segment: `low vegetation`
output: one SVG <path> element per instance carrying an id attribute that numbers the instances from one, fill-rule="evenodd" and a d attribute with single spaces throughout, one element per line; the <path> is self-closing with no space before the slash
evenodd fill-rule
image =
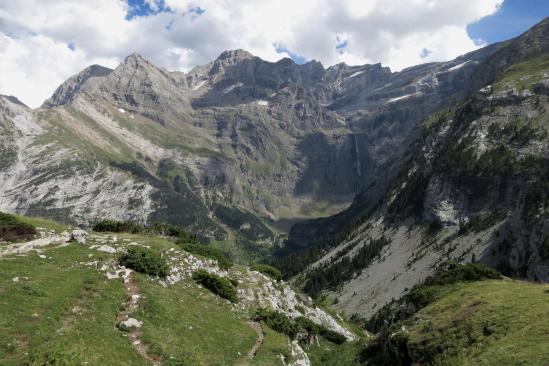
<path id="1" fill-rule="evenodd" d="M 238 297 L 236 289 L 232 282 L 228 279 L 209 272 L 205 270 L 201 269 L 193 273 L 193 279 L 197 282 L 201 284 L 208 289 L 219 296 L 228 300 L 234 303 L 238 303 Z"/>
<path id="2" fill-rule="evenodd" d="M 321 336 L 333 343 L 338 344 L 342 344 L 347 340 L 344 336 L 321 325 L 319 325 L 304 317 L 300 317 L 293 319 L 278 311 L 273 311 L 262 308 L 256 311 L 255 319 L 263 322 L 272 329 L 278 332 L 286 335 L 293 339 L 300 333 L 305 333 L 309 336 Z"/>
<path id="3" fill-rule="evenodd" d="M 37 233 L 36 229 L 34 226 L 19 219 L 17 216 L 5 213 L 0 212 L 0 239 L 9 242 L 21 240 L 29 240 L 33 238 Z"/>
<path id="4" fill-rule="evenodd" d="M 389 304 L 380 309 L 365 325 L 368 330 L 378 334 L 375 340 L 368 345 L 361 353 L 361 359 L 369 360 L 369 364 L 380 365 L 384 364 L 407 365 L 411 363 L 412 357 L 409 350 L 409 333 L 402 331 L 408 325 L 414 323 L 412 316 L 448 294 L 457 283 L 468 283 L 502 278 L 498 272 L 481 264 L 474 263 L 460 264 L 454 261 L 447 261 L 440 266 L 436 272 L 421 284 L 417 285 L 406 295 L 401 300 Z M 429 327 L 429 323 L 424 326 Z"/>
<path id="5" fill-rule="evenodd" d="M 277 269 L 269 265 L 265 264 L 253 264 L 250 268 L 251 270 L 260 272 L 271 277 L 272 278 L 277 281 L 281 281 L 282 279 L 282 273 Z"/>
<path id="6" fill-rule="evenodd" d="M 128 248 L 127 252 L 120 255 L 118 259 L 118 262 L 125 267 L 130 268 L 138 272 L 153 276 L 166 277 L 169 273 L 169 268 L 165 260 L 157 253 L 149 249 L 139 246 L 133 246 Z"/>
<path id="7" fill-rule="evenodd" d="M 233 264 L 231 260 L 220 250 L 216 248 L 206 244 L 192 243 L 187 242 L 184 240 L 180 240 L 176 243 L 184 250 L 190 253 L 216 260 L 218 263 L 218 265 L 221 269 L 226 270 L 230 268 Z"/>
<path id="8" fill-rule="evenodd" d="M 120 221 L 107 219 L 103 219 L 98 221 L 93 225 L 92 229 L 97 232 L 127 233 L 134 234 L 146 234 L 166 236 L 179 238 L 179 240 L 189 243 L 198 243 L 198 240 L 196 236 L 172 225 L 161 223 L 154 223 L 148 226 L 142 225 L 134 221 L 129 220 L 125 221 Z"/>

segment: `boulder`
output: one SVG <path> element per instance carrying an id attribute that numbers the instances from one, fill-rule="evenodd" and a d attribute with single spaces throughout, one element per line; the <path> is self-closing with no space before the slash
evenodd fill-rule
<path id="1" fill-rule="evenodd" d="M 70 241 L 71 240 L 73 240 L 80 244 L 85 244 L 86 242 L 87 232 L 83 230 L 73 230 L 71 233 Z"/>
<path id="2" fill-rule="evenodd" d="M 108 245 L 102 245 L 98 247 L 97 246 L 96 250 L 112 254 L 116 253 L 117 250 L 114 248 Z"/>
<path id="3" fill-rule="evenodd" d="M 133 318 L 128 318 L 128 319 L 121 321 L 118 325 L 119 329 L 126 331 L 128 331 L 132 329 L 133 328 L 141 328 L 143 324 L 143 322 Z"/>

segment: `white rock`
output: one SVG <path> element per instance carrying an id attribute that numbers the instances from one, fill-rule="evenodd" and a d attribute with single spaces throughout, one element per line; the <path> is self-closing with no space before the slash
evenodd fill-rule
<path id="1" fill-rule="evenodd" d="M 102 252 L 104 252 L 112 254 L 116 253 L 116 249 L 110 246 L 106 245 L 102 245 L 95 249 Z"/>
<path id="2" fill-rule="evenodd" d="M 86 243 L 86 239 L 87 233 L 83 230 L 73 230 L 71 233 L 71 240 L 74 240 L 80 244 L 84 244 Z"/>
<path id="3" fill-rule="evenodd" d="M 143 324 L 143 322 L 133 318 L 129 318 L 125 320 L 120 322 L 119 324 L 119 328 L 123 330 L 128 330 L 132 328 L 141 328 Z"/>

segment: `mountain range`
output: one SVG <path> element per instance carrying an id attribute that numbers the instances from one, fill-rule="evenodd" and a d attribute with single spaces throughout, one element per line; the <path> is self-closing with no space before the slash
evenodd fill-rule
<path id="1" fill-rule="evenodd" d="M 271 364 L 290 348 L 293 365 L 326 364 L 462 364 L 466 347 L 495 356 L 497 341 L 507 342 L 513 326 L 502 325 L 508 316 L 499 303 L 504 300 L 513 309 L 535 308 L 541 319 L 547 311 L 535 306 L 547 288 L 513 280 L 549 282 L 549 18 L 516 38 L 484 47 L 450 61 L 423 64 L 395 72 L 380 64 L 324 66 L 315 60 L 300 65 L 288 58 L 271 63 L 242 50 L 225 51 L 215 60 L 184 73 L 155 66 L 137 53 L 127 56 L 115 70 L 94 64 L 66 80 L 40 108 L 32 109 L 13 96 L 0 95 L 0 211 L 50 219 L 59 223 L 15 216 L 0 216 L 0 257 L 25 252 L 24 258 L 10 257 L 35 277 L 39 277 L 41 259 L 49 258 L 48 271 L 59 282 L 64 268 L 90 270 L 90 286 L 104 299 L 112 299 L 104 291 L 116 291 L 116 299 L 138 293 L 129 281 L 107 285 L 101 278 L 126 269 L 113 254 L 131 253 L 131 246 L 145 246 L 170 263 L 163 280 L 146 273 L 134 276 L 151 297 L 142 308 L 126 299 L 126 314 L 142 311 L 149 347 L 128 346 L 125 352 L 146 365 L 193 358 L 198 365 L 225 360 L 220 352 L 184 351 L 161 340 L 160 323 L 180 342 L 178 295 L 195 293 L 185 300 L 209 314 L 208 306 L 225 310 L 227 318 L 219 318 L 228 333 L 247 328 L 247 344 L 232 345 L 231 364 L 251 347 L 251 360 L 262 341 L 260 320 L 285 337 L 270 336 L 268 346 L 274 350 L 249 364 Z M 201 289 L 209 283 L 194 272 L 201 268 L 226 279 L 222 284 L 236 291 L 227 303 Z M 33 224 L 34 241 L 12 244 L 1 230 L 31 230 L 16 220 Z M 245 323 L 257 302 L 282 313 L 254 313 L 249 328 Z M 68 226 L 89 230 L 88 247 L 73 247 L 82 234 Z M 58 242 L 62 243 L 36 258 L 27 256 L 35 248 Z M 231 271 L 221 268 L 223 254 L 239 265 Z M 12 341 L 4 351 L 20 361 L 29 355 L 16 353 Z M 531 353 L 520 358 L 547 362 L 546 353 Z M 8 268 L 14 286 L 21 281 L 15 264 Z M 213 326 L 190 318 L 189 323 L 215 333 Z M 470 364 L 491 364 L 472 351 Z M 349 342 L 371 337 L 364 329 L 378 335 L 366 345 Z M 529 301 L 512 296 L 515 290 L 531 294 Z M 469 320 L 478 307 L 483 321 Z M 104 331 L 118 340 L 107 320 Z M 9 287 L 9 293 L 20 300 L 20 290 Z M 332 343 L 322 349 L 317 336 Z M 230 337 L 216 335 L 220 346 Z M 339 361 L 353 352 L 353 362 Z M 254 298 L 254 289 L 262 291 L 260 300 Z M 262 261 L 258 268 L 243 265 Z M 142 342 L 138 331 L 129 335 Z M 506 352 L 502 365 L 513 357 Z M 253 346 L 255 328 L 259 346 Z M 0 333 L 0 357 L 4 350 Z M 465 304 L 468 295 L 476 301 Z M 37 295 L 45 303 L 51 298 Z"/>

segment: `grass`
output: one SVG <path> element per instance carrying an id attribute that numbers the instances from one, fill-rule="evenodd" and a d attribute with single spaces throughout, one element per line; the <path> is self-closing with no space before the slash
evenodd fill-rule
<path id="1" fill-rule="evenodd" d="M 104 275 L 92 269 L 75 266 L 75 262 L 87 260 L 88 249 L 77 245 L 72 245 L 62 248 L 48 250 L 48 259 L 43 259 L 34 254 L 9 260 L 0 261 L 1 268 L 0 275 L 0 364 L 10 365 L 21 364 L 40 365 L 52 362 L 57 365 L 83 364 L 98 365 L 145 365 L 142 359 L 133 349 L 127 340 L 114 327 L 114 319 L 125 296 L 125 291 L 121 281 L 105 281 Z M 17 283 L 12 280 L 16 277 L 20 278 Z"/>
<path id="2" fill-rule="evenodd" d="M 245 317 L 240 317 L 232 311 L 227 301 L 212 294 L 207 290 L 198 288 L 187 282 L 181 282 L 175 285 L 165 288 L 148 281 L 145 276 L 139 275 L 138 284 L 145 298 L 144 306 L 136 316 L 144 321 L 143 339 L 150 345 L 150 349 L 156 353 L 163 355 L 165 359 L 172 359 L 174 363 L 180 362 L 184 365 L 229 365 L 246 358 L 246 352 L 255 344 L 256 336 L 254 331 L 246 322 Z"/>
<path id="3" fill-rule="evenodd" d="M 260 365 L 265 366 L 278 365 L 282 365 L 282 362 L 280 362 L 279 355 L 283 355 L 286 362 L 290 361 L 292 358 L 288 346 L 288 337 L 270 329 L 267 327 L 263 327 L 263 331 L 265 335 L 264 341 L 263 343 L 257 352 L 255 357 L 245 365 Z"/>
<path id="4" fill-rule="evenodd" d="M 24 257 L 13 257 L 0 261 L 0 365 L 43 365 L 47 364 L 64 365 L 143 365 L 147 364 L 131 345 L 126 336 L 115 327 L 117 315 L 123 302 L 129 299 L 121 279 L 107 280 L 104 274 L 83 264 L 93 260 L 102 262 L 115 260 L 115 256 L 90 249 L 86 246 L 72 244 L 65 247 L 47 249 L 45 260 L 33 252 Z M 144 322 L 142 340 L 149 345 L 149 353 L 163 356 L 166 365 L 281 365 L 280 354 L 290 359 L 287 337 L 265 328 L 264 341 L 253 360 L 247 357 L 247 353 L 255 343 L 257 335 L 247 322 L 250 314 L 236 309 L 227 301 L 196 285 L 189 279 L 165 288 L 145 274 L 134 273 L 141 294 L 140 307 L 132 316 Z M 150 246 L 155 251 L 178 248 L 174 242 L 159 237 L 121 233 L 117 235 L 119 241 L 138 241 Z M 23 218 L 42 227 L 61 229 L 65 228 L 40 219 Z M 88 245 L 99 244 L 91 236 Z"/>
<path id="5" fill-rule="evenodd" d="M 539 57 L 516 64 L 506 69 L 501 78 L 494 83 L 493 89 L 496 93 L 509 88 L 509 87 L 513 87 L 520 91 L 526 89 L 531 90 L 533 85 L 543 77 L 543 74 L 549 72 L 549 56 L 545 55 L 540 57 Z"/>
<path id="6" fill-rule="evenodd" d="M 17 216 L 10 214 L 0 212 L 0 239 L 12 242 L 20 240 L 29 240 L 33 238 L 37 233 L 35 226 L 21 220 Z"/>
<path id="7" fill-rule="evenodd" d="M 61 224 L 57 222 L 37 217 L 24 216 L 16 215 L 20 221 L 21 221 L 38 228 L 43 228 L 49 231 L 53 231 L 59 233 L 68 230 L 69 228 L 68 226 Z"/>
<path id="8" fill-rule="evenodd" d="M 307 352 L 313 366 L 321 365 L 340 366 L 357 366 L 361 365 L 358 358 L 358 355 L 362 345 L 361 341 L 347 342 L 340 345 L 336 345 L 327 341 L 320 337 L 319 344 L 309 345 L 304 346 L 304 350 Z"/>
<path id="9" fill-rule="evenodd" d="M 549 306 L 549 286 L 508 280 L 491 280 L 478 282 L 457 284 L 444 296 L 430 305 L 420 312 L 421 321 L 410 328 L 408 346 L 415 359 L 439 365 L 544 365 L 549 363 Z"/>

